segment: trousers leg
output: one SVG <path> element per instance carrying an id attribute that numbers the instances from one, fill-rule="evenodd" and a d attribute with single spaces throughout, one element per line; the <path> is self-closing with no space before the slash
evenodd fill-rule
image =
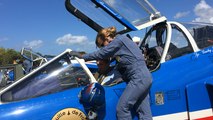
<path id="1" fill-rule="evenodd" d="M 147 94 L 144 100 L 139 100 L 135 106 L 135 108 L 139 118 L 139 120 L 152 120 L 152 115 L 150 107 L 149 94 Z"/>
<path id="2" fill-rule="evenodd" d="M 120 120 L 132 120 L 131 110 L 133 110 L 133 108 L 136 103 L 139 99 L 139 98 L 143 101 L 145 97 L 143 94 L 149 93 L 148 92 L 147 86 L 151 86 L 149 85 L 144 85 L 144 82 L 140 82 L 140 80 L 130 80 L 125 89 L 118 102 L 117 108 L 116 109 L 117 115 L 117 119 Z"/>

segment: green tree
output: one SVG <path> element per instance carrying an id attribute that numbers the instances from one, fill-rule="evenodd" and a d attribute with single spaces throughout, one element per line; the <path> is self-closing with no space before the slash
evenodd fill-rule
<path id="1" fill-rule="evenodd" d="M 18 59 L 21 60 L 22 58 L 21 54 L 19 54 L 21 53 L 14 50 L 15 49 L 10 49 L 0 48 L 0 65 L 13 64 L 13 61 Z"/>
<path id="2" fill-rule="evenodd" d="M 3 63 L 4 56 L 5 52 L 5 49 L 4 48 L 0 48 L 0 65 L 4 64 Z"/>

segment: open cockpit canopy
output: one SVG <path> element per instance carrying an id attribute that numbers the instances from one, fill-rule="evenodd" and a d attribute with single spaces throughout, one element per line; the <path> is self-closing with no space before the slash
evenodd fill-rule
<path id="1" fill-rule="evenodd" d="M 65 4 L 67 10 L 89 26 L 95 30 L 98 31 L 103 28 L 111 26 L 115 26 L 116 27 L 118 32 L 121 33 L 125 33 L 129 31 L 133 31 L 140 30 L 142 29 L 161 22 L 165 21 L 166 19 L 165 17 L 160 15 L 160 11 L 159 13 L 147 0 L 121 0 L 117 1 L 113 0 L 66 0 Z"/>

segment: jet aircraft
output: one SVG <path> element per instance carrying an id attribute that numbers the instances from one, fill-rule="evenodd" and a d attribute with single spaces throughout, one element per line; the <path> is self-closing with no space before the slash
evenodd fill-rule
<path id="1" fill-rule="evenodd" d="M 114 26 L 118 29 L 118 34 L 128 34 L 131 32 L 149 28 L 138 46 L 142 51 L 146 60 L 147 65 L 151 72 L 153 77 L 153 83 L 149 94 L 150 98 L 152 114 L 154 120 L 182 120 L 187 119 L 208 120 L 213 119 L 212 107 L 213 93 L 213 38 L 212 34 L 213 29 L 213 25 L 205 23 L 200 24 L 194 23 L 183 24 L 178 22 L 169 21 L 146 0 L 130 0 L 120 1 L 98 0 L 65 0 L 66 9 L 72 14 L 96 31 L 105 27 Z M 82 59 L 75 57 L 69 53 L 73 50 L 67 49 L 62 53 L 43 64 L 25 76 L 0 91 L 0 119 L 24 120 L 22 119 L 38 120 L 42 119 L 63 120 L 67 119 L 84 120 L 89 119 L 92 115 L 96 115 L 97 119 L 116 120 L 116 104 L 126 85 L 124 82 L 109 85 L 95 86 L 96 80 L 90 70 Z M 99 111 L 93 111 L 95 106 L 83 106 L 81 98 L 85 90 L 94 90 L 95 87 L 100 90 L 98 98 L 93 100 L 100 102 L 101 108 Z M 132 118 L 137 120 L 137 114 Z"/>
<path id="2" fill-rule="evenodd" d="M 213 119 L 212 106 L 212 90 L 213 68 L 212 64 L 213 48 L 213 35 L 211 34 L 213 31 L 213 24 L 203 23 L 181 23 L 174 21 L 168 21 L 166 17 L 161 15 L 161 13 L 154 8 L 154 6 L 146 0 L 130 0 L 120 1 L 98 0 L 85 1 L 81 0 L 66 0 L 66 7 L 69 12 L 93 29 L 98 32 L 100 29 L 111 26 L 115 26 L 117 29 L 119 34 L 125 34 L 129 36 L 130 32 L 146 30 L 145 36 L 141 41 L 138 46 L 142 51 L 146 60 L 147 65 L 151 72 L 153 77 L 153 83 L 150 92 L 151 107 L 154 120 L 163 119 L 161 120 L 172 119 L 178 120 L 189 119 Z"/>

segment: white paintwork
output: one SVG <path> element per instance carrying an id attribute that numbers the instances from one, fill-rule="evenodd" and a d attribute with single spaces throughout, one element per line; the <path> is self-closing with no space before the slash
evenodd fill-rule
<path id="1" fill-rule="evenodd" d="M 206 110 L 202 110 L 191 112 L 189 112 L 190 118 L 190 119 L 194 119 L 203 118 L 210 116 L 213 116 L 213 112 L 212 109 L 204 109 Z"/>
<path id="2" fill-rule="evenodd" d="M 152 20 L 146 23 L 142 24 L 138 26 L 134 26 L 139 30 L 143 29 L 156 24 L 161 22 L 166 21 L 166 17 L 162 16 L 162 17 Z"/>
<path id="3" fill-rule="evenodd" d="M 188 113 L 186 112 L 182 112 L 178 113 L 165 115 L 154 117 L 153 116 L 153 120 L 188 120 Z"/>
<path id="4" fill-rule="evenodd" d="M 85 71 L 86 73 L 90 78 L 90 83 L 98 82 L 96 80 L 88 68 L 85 64 L 85 63 L 84 59 L 80 59 L 76 57 L 75 58 L 80 64 Z"/>

